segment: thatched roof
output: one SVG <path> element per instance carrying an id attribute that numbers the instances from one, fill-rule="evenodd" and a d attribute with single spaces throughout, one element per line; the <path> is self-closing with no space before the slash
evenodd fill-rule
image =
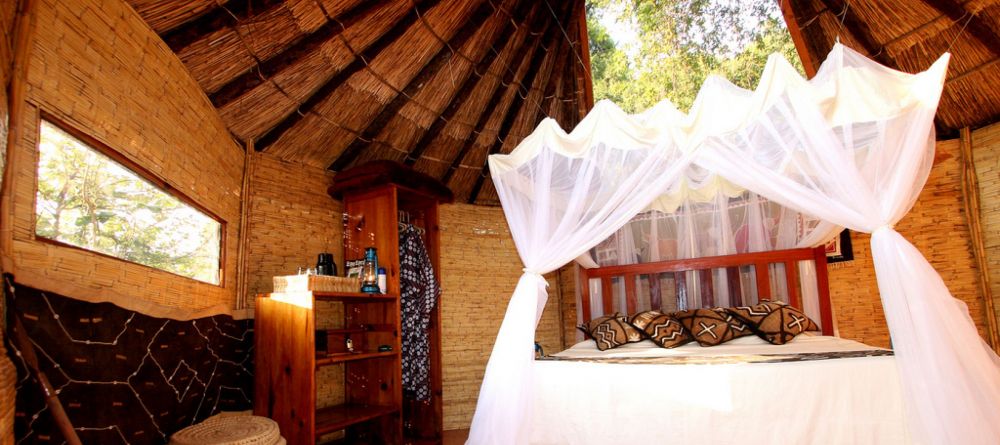
<path id="1" fill-rule="evenodd" d="M 572 128 L 592 105 L 583 0 L 227 0 L 127 0 L 178 56 L 208 96 L 235 137 L 248 146 L 287 159 L 339 171 L 370 160 L 395 160 L 439 179 L 453 190 L 457 200 L 486 204 L 498 202 L 484 162 L 489 154 L 510 151 L 546 116 L 554 118 L 566 129 Z"/>
<path id="2" fill-rule="evenodd" d="M 814 71 L 839 36 L 841 42 L 892 68 L 908 72 L 925 70 L 944 52 L 951 51 L 952 57 L 936 121 L 939 137 L 953 137 L 963 127 L 979 127 L 998 121 L 1000 117 L 1000 31 L 1000 0 L 781 0 L 782 11 L 807 71 Z"/>

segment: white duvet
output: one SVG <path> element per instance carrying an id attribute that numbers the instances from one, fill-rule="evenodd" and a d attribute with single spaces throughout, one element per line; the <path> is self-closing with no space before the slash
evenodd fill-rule
<path id="1" fill-rule="evenodd" d="M 533 386 L 532 443 L 571 444 L 887 444 L 915 443 L 907 432 L 894 356 L 886 356 L 778 363 L 690 364 L 618 364 L 562 361 L 537 361 L 534 365 Z M 834 337 L 802 336 L 783 346 L 770 345 L 752 336 L 707 349 L 694 343 L 673 349 L 660 348 L 648 341 L 598 352 L 593 341 L 584 341 L 556 355 L 562 357 L 648 357 L 694 355 L 741 355 L 870 350 L 878 348 Z"/>

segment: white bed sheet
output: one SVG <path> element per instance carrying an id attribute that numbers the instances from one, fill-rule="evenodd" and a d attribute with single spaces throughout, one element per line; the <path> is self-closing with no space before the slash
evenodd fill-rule
<path id="1" fill-rule="evenodd" d="M 532 444 L 598 444 L 637 443 L 660 444 L 907 444 L 920 442 L 908 434 L 894 356 L 883 356 L 779 363 L 691 364 L 619 364 L 563 361 L 538 361 L 534 364 L 532 428 Z M 783 346 L 770 345 L 752 336 L 707 349 L 694 344 L 672 349 L 660 348 L 647 341 L 608 351 L 598 351 L 592 341 L 584 341 L 556 355 L 562 357 L 647 357 L 693 355 L 739 355 L 868 350 L 877 348 L 835 337 L 801 336 Z"/>

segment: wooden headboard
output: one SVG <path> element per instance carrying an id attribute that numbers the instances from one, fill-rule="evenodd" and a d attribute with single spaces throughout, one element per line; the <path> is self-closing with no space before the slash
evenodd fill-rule
<path id="1" fill-rule="evenodd" d="M 703 307 L 715 307 L 712 271 L 720 269 L 726 272 L 729 295 L 736 296 L 738 305 L 751 303 L 743 291 L 740 276 L 740 266 L 754 266 L 758 299 L 770 298 L 772 294 L 769 270 L 771 264 L 784 264 L 789 304 L 802 310 L 803 306 L 799 290 L 799 262 L 814 260 L 819 299 L 820 323 L 824 335 L 833 335 L 833 326 L 825 249 L 821 246 L 816 248 L 805 248 L 667 261 L 584 269 L 580 271 L 581 302 L 584 320 L 591 320 L 590 279 L 600 279 L 603 313 L 612 313 L 614 309 L 613 279 L 621 276 L 624 280 L 626 311 L 631 314 L 636 312 L 638 304 L 636 278 L 643 275 L 659 277 L 662 273 L 672 273 L 678 294 L 687 293 L 686 272 L 693 271 L 700 275 L 700 291 Z M 649 280 L 650 305 L 654 308 L 662 307 L 660 280 Z"/>

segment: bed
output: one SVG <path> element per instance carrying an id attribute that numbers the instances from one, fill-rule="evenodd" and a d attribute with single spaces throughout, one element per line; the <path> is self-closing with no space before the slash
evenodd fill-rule
<path id="1" fill-rule="evenodd" d="M 785 345 L 772 345 L 754 336 L 742 337 L 714 347 L 702 347 L 693 342 L 675 349 L 664 349 L 647 340 L 599 352 L 593 340 L 585 340 L 553 356 L 540 358 L 533 367 L 532 443 L 686 443 L 709 444 L 751 443 L 838 444 L 871 443 L 889 444 L 914 443 L 906 425 L 898 373 L 892 351 L 833 336 L 825 259 L 821 249 L 798 249 L 781 251 L 592 269 L 582 272 L 583 289 L 590 289 L 591 279 L 601 291 L 602 312 L 609 313 L 621 302 L 613 290 L 617 284 L 626 287 L 623 312 L 642 309 L 644 300 L 667 306 L 654 295 L 643 298 L 641 288 L 651 295 L 658 291 L 635 277 L 675 274 L 676 297 L 691 289 L 682 277 L 714 270 L 717 275 L 730 276 L 729 286 L 739 287 L 738 273 L 717 273 L 751 265 L 756 279 L 753 288 L 729 299 L 749 304 L 772 296 L 771 275 L 762 272 L 784 263 L 786 292 L 781 297 L 801 309 L 803 294 L 817 295 L 822 332 L 801 334 Z M 818 293 L 803 292 L 799 262 L 815 268 Z M 720 284 L 706 274 L 701 282 L 699 300 L 710 306 L 715 296 L 709 287 Z M 583 292 L 583 319 L 590 317 L 588 292 Z"/>

